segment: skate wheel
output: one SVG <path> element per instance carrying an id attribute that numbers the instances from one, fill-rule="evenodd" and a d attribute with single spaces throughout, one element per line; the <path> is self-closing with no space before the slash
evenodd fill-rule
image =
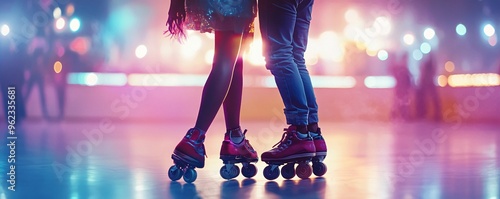
<path id="1" fill-rule="evenodd" d="M 225 165 L 221 167 L 220 172 L 221 177 L 225 179 L 230 179 L 234 178 L 238 176 L 240 171 L 238 166 L 236 165 L 232 165 L 229 170 L 228 170 L 226 166 Z"/>
<path id="2" fill-rule="evenodd" d="M 279 176 L 280 172 L 278 167 L 277 167 L 273 170 L 272 171 L 272 166 L 266 166 L 263 172 L 265 178 L 269 180 L 273 180 L 277 178 Z"/>
<path id="3" fill-rule="evenodd" d="M 241 171 L 242 175 L 247 178 L 250 178 L 256 175 L 257 173 L 257 169 L 255 165 L 251 164 L 247 165 L 249 166 L 244 166 Z"/>
<path id="4" fill-rule="evenodd" d="M 281 172 L 282 177 L 286 179 L 290 179 L 294 177 L 295 175 L 294 165 L 293 163 L 289 163 L 282 167 Z"/>
<path id="5" fill-rule="evenodd" d="M 313 163 L 313 171 L 314 175 L 318 176 L 322 176 L 326 173 L 327 169 L 326 165 L 322 162 L 316 162 L 318 163 Z"/>
<path id="6" fill-rule="evenodd" d="M 190 168 L 187 168 L 185 172 L 183 178 L 185 182 L 190 183 L 194 182 L 195 181 L 197 177 L 197 173 L 194 169 Z"/>
<path id="7" fill-rule="evenodd" d="M 312 169 L 310 165 L 308 163 L 302 162 L 300 163 L 299 163 L 296 169 L 296 173 L 298 177 L 302 179 L 306 179 L 310 177 L 312 173 Z"/>
<path id="8" fill-rule="evenodd" d="M 180 168 L 175 165 L 174 165 L 170 167 L 168 173 L 169 178 L 173 181 L 177 181 L 178 180 L 182 177 L 183 173 L 183 172 Z"/>

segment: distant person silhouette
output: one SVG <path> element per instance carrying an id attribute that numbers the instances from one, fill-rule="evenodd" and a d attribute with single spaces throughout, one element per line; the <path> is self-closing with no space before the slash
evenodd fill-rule
<path id="1" fill-rule="evenodd" d="M 440 97 L 439 96 L 434 80 L 436 76 L 436 69 L 435 62 L 433 54 L 429 54 L 428 58 L 421 67 L 421 71 L 417 89 L 416 97 L 417 101 L 416 106 L 417 104 L 416 114 L 417 118 L 422 119 L 427 119 L 429 115 L 431 109 L 432 111 L 431 119 L 435 121 L 440 121 L 442 118 Z"/>
<path id="2" fill-rule="evenodd" d="M 0 36 L 0 85 L 2 100 L 2 105 L 4 108 L 4 116 L 14 116 L 17 125 L 18 124 L 23 121 L 26 117 L 25 101 L 21 91 L 24 85 L 24 74 L 25 58 L 26 56 L 24 52 L 26 48 L 21 44 L 17 45 L 9 38 L 4 37 Z M 8 93 L 9 87 L 15 88 L 15 98 L 10 100 Z M 15 109 L 9 108 L 8 102 L 13 100 L 15 104 L 9 104 L 14 105 Z M 9 111 L 13 111 L 9 115 Z"/>
<path id="3" fill-rule="evenodd" d="M 61 40 L 57 40 L 53 46 L 53 54 L 55 54 L 54 58 L 49 62 L 54 64 L 54 68 L 51 74 L 51 78 L 54 83 L 55 88 L 57 97 L 58 113 L 56 117 L 57 120 L 62 120 L 65 116 L 66 95 L 67 83 L 67 77 L 72 68 L 77 68 L 77 65 L 80 64 L 80 55 L 71 49 L 68 44 Z"/>
<path id="4" fill-rule="evenodd" d="M 48 118 L 48 113 L 46 100 L 45 85 L 45 74 L 49 64 L 47 57 L 48 45 L 45 39 L 41 36 L 37 36 L 32 40 L 28 49 L 29 62 L 28 64 L 29 78 L 28 78 L 26 90 L 24 94 L 25 97 L 28 101 L 32 91 L 33 87 L 37 86 L 39 90 L 40 105 L 42 112 L 42 117 L 46 119 Z"/>
<path id="5" fill-rule="evenodd" d="M 408 121 L 411 117 L 410 111 L 411 93 L 413 89 L 411 75 L 407 63 L 408 59 L 408 55 L 405 53 L 399 61 L 395 58 L 391 58 L 390 69 L 389 67 L 391 73 L 394 77 L 396 81 L 396 84 L 394 88 L 394 97 L 393 106 L 391 112 L 391 118 L 397 120 Z"/>

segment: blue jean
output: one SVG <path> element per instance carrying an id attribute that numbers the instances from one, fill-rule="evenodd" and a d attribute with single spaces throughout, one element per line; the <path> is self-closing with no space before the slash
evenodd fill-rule
<path id="1" fill-rule="evenodd" d="M 315 96 L 309 73 L 305 64 L 304 54 L 306 49 L 311 18 L 314 0 L 259 0 L 259 12 L 260 26 L 263 42 L 263 49 L 266 60 L 266 68 L 270 70 L 274 77 L 285 107 L 284 111 L 288 125 L 305 125 L 318 122 L 318 107 Z"/>

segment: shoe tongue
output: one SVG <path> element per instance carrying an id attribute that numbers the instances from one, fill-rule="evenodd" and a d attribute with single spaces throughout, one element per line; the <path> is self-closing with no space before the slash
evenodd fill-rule
<path id="1" fill-rule="evenodd" d="M 203 142 L 205 138 L 205 135 L 201 133 L 201 132 L 197 130 L 193 130 L 193 133 L 192 131 L 190 139 L 198 142 Z"/>

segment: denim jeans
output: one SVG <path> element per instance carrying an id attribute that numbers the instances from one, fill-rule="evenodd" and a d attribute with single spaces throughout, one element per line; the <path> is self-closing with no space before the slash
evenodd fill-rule
<path id="1" fill-rule="evenodd" d="M 285 107 L 284 111 L 288 125 L 305 125 L 318 122 L 318 107 L 315 96 L 309 73 L 305 64 L 304 54 L 306 50 L 307 43 L 312 11 L 314 0 L 259 0 L 259 18 L 260 26 L 263 42 L 263 51 L 266 58 L 266 68 L 270 70 L 274 77 Z"/>

